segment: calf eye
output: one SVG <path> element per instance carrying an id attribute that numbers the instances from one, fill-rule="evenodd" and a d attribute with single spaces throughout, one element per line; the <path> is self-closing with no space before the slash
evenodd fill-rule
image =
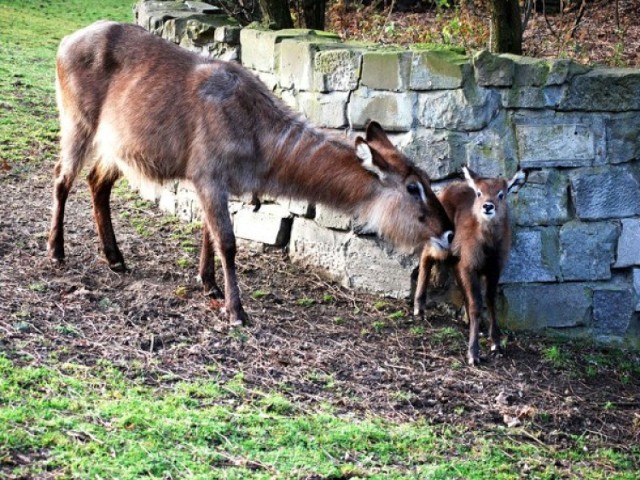
<path id="1" fill-rule="evenodd" d="M 410 182 L 412 183 L 407 184 L 406 189 L 407 187 L 407 192 L 413 196 L 418 196 L 419 198 L 421 190 L 419 185 L 415 182 Z"/>
<path id="2" fill-rule="evenodd" d="M 504 194 L 503 191 L 500 191 L 497 196 L 498 198 L 498 199 L 502 200 L 504 198 Z"/>
<path id="3" fill-rule="evenodd" d="M 476 195 L 478 198 L 481 197 L 482 194 L 480 190 L 477 190 L 476 193 Z"/>

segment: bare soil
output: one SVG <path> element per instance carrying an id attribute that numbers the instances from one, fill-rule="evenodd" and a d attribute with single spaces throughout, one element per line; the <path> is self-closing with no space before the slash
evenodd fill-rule
<path id="1" fill-rule="evenodd" d="M 322 278 L 318 272 L 292 264 L 282 250 L 258 252 L 242 245 L 238 256 L 240 282 L 246 309 L 255 322 L 252 327 L 230 329 L 217 303 L 204 298 L 195 279 L 198 252 L 191 253 L 194 267 L 180 268 L 175 262 L 181 255 L 176 232 L 180 225 L 169 223 L 161 212 L 115 194 L 113 201 L 115 228 L 130 271 L 124 274 L 112 273 L 99 258 L 86 185 L 79 181 L 69 197 L 66 227 L 67 262 L 62 268 L 52 266 L 46 258 L 46 240 L 51 203 L 51 164 L 28 164 L 1 177 L 2 207 L 0 226 L 0 349 L 18 361 L 51 365 L 69 361 L 90 366 L 110 362 L 130 376 L 167 389 L 176 381 L 212 378 L 230 379 L 241 373 L 249 387 L 257 392 L 281 391 L 302 407 L 312 410 L 321 404 L 332 404 L 337 414 L 377 415 L 396 420 L 426 419 L 489 432 L 502 425 L 511 430 L 514 440 L 544 443 L 551 448 L 573 446 L 580 435 L 593 445 L 605 445 L 624 450 L 640 441 L 640 379 L 636 373 L 624 373 L 615 362 L 587 361 L 603 352 L 587 345 L 568 342 L 560 347 L 566 365 L 548 361 L 549 340 L 511 331 L 504 357 L 488 358 L 479 368 L 465 366 L 466 326 L 448 306 L 433 305 L 426 321 L 412 321 L 408 302 L 352 292 Z M 138 234 L 121 213 L 145 215 L 149 237 Z M 636 353 L 625 353 L 625 362 L 640 362 Z M 262 291 L 262 298 L 251 298 L 255 291 Z"/>

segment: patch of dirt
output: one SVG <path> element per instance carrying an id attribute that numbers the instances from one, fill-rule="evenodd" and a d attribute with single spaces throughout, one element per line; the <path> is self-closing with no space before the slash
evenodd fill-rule
<path id="1" fill-rule="evenodd" d="M 432 306 L 428 321 L 411 321 L 407 301 L 388 299 L 349 291 L 322 278 L 316 271 L 291 264 L 283 251 L 255 251 L 243 246 L 238 255 L 239 275 L 244 303 L 255 324 L 251 327 L 230 329 L 216 304 L 203 297 L 195 279 L 198 253 L 191 253 L 192 267 L 182 268 L 175 265 L 181 254 L 175 233 L 180 226 L 164 222 L 162 213 L 152 208 L 144 210 L 151 236 L 143 237 L 119 213 L 139 213 L 137 204 L 114 195 L 113 204 L 115 228 L 130 271 L 124 275 L 112 272 L 99 260 L 86 183 L 78 182 L 68 201 L 66 228 L 67 263 L 61 268 L 53 267 L 46 258 L 46 241 L 51 203 L 51 165 L 28 164 L 18 173 L 5 174 L 0 180 L 3 197 L 0 233 L 0 349 L 19 362 L 53 365 L 68 361 L 91 366 L 108 360 L 132 378 L 141 378 L 158 388 L 170 388 L 175 381 L 214 378 L 231 379 L 241 372 L 249 388 L 265 392 L 279 390 L 302 407 L 312 410 L 322 403 L 332 404 L 337 414 L 378 415 L 397 420 L 427 419 L 432 422 L 462 425 L 470 430 L 490 432 L 505 425 L 515 440 L 537 442 L 561 449 L 574 444 L 576 435 L 587 437 L 590 446 L 605 445 L 624 450 L 640 441 L 640 378 L 623 374 L 617 366 L 582 362 L 598 352 L 582 345 L 567 344 L 559 348 L 573 367 L 558 368 L 544 358 L 551 343 L 531 335 L 510 333 L 506 353 L 475 368 L 465 366 L 467 328 L 447 306 Z M 628 353 L 628 362 L 640 362 L 637 354 Z M 253 299 L 251 293 L 261 290 L 261 298 Z M 392 314 L 403 311 L 402 319 Z"/>
<path id="2" fill-rule="evenodd" d="M 587 0 L 581 10 L 582 1 L 564 2 L 568 6 L 559 14 L 532 10 L 523 37 L 523 55 L 539 58 L 570 58 L 584 64 L 599 64 L 614 67 L 640 67 L 640 3 L 636 0 Z M 490 16 L 487 8 L 488 2 L 477 0 L 464 0 L 447 2 L 460 8 L 438 9 L 432 7 L 426 2 L 413 9 L 403 9 L 403 3 L 413 5 L 417 2 L 388 1 L 382 2 L 360 2 L 355 0 L 350 2 L 335 2 L 330 5 L 327 14 L 327 30 L 338 33 L 344 40 L 359 40 L 406 45 L 416 43 L 447 43 L 464 47 L 470 52 L 488 48 L 490 35 Z"/>

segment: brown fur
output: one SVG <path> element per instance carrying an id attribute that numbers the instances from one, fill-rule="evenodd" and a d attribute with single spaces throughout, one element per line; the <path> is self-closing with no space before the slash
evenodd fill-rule
<path id="1" fill-rule="evenodd" d="M 427 286 L 432 267 L 437 260 L 452 263 L 457 283 L 463 293 L 466 311 L 470 326 L 468 360 L 470 364 L 477 364 L 479 360 L 479 347 L 478 338 L 482 307 L 482 280 L 486 287 L 486 298 L 490 322 L 489 332 L 492 352 L 500 351 L 500 333 L 495 316 L 495 304 L 498 282 L 510 252 L 512 235 L 508 209 L 507 196 L 509 192 L 515 193 L 525 182 L 524 173 L 520 171 L 509 182 L 502 178 L 481 178 L 467 168 L 467 182 L 456 182 L 446 187 L 438 196 L 450 219 L 454 222 L 456 234 L 450 252 L 435 252 L 428 248 L 424 248 L 421 256 L 414 302 L 414 315 L 423 317 L 426 300 Z M 490 220 L 482 214 L 485 209 L 491 210 L 495 213 Z"/>
<path id="2" fill-rule="evenodd" d="M 187 179 L 193 183 L 203 208 L 203 239 L 199 271 L 206 291 L 218 296 L 222 295 L 214 279 L 214 246 L 221 258 L 225 283 L 225 305 L 233 323 L 248 319 L 241 305 L 235 270 L 235 240 L 228 210 L 228 196 L 246 193 L 295 197 L 323 203 L 354 216 L 357 221 L 402 247 L 415 249 L 427 243 L 448 247 L 449 219 L 430 188 L 428 177 L 394 148 L 378 124 L 370 122 L 365 139 L 357 138 L 355 146 L 332 138 L 306 124 L 280 103 L 258 79 L 237 64 L 206 59 L 169 43 L 136 26 L 109 22 L 98 22 L 62 40 L 57 57 L 56 86 L 61 125 L 61 158 L 55 168 L 54 201 L 48 248 L 51 259 L 60 262 L 64 259 L 63 221 L 65 204 L 71 185 L 84 165 L 91 167 L 88 179 L 93 201 L 94 216 L 103 252 L 111 268 L 124 271 L 125 265 L 111 225 L 109 198 L 112 186 L 122 174 L 160 182 L 172 179 Z M 416 181 L 421 184 L 422 198 L 414 193 Z"/>

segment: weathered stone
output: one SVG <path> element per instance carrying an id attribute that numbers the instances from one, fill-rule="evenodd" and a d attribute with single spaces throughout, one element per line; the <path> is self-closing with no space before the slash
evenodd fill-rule
<path id="1" fill-rule="evenodd" d="M 243 65 L 247 68 L 262 72 L 269 72 L 274 73 L 279 63 L 279 45 L 284 39 L 302 37 L 308 37 L 312 34 L 313 30 L 295 29 L 287 29 L 275 31 L 244 28 L 240 33 L 241 53 L 241 60 Z"/>
<path id="2" fill-rule="evenodd" d="M 589 67 L 579 64 L 567 59 L 555 59 L 550 61 L 550 67 L 546 82 L 546 86 L 553 85 L 559 86 L 572 79 L 576 75 L 581 75 L 587 73 L 590 69 Z"/>
<path id="3" fill-rule="evenodd" d="M 464 155 L 467 165 L 478 174 L 489 177 L 505 176 L 516 172 L 518 168 L 517 161 L 517 147 L 512 126 L 506 122 L 504 115 L 499 115 L 488 128 L 470 135 L 470 141 L 466 144 Z"/>
<path id="4" fill-rule="evenodd" d="M 622 289 L 617 289 L 613 290 L 595 290 L 593 293 L 593 324 L 596 334 L 610 336 L 622 336 L 626 333 L 634 311 L 634 300 L 632 291 Z"/>
<path id="5" fill-rule="evenodd" d="M 164 25 L 167 20 L 183 16 L 189 16 L 194 13 L 185 5 L 183 1 L 146 1 L 135 4 L 135 20 L 137 24 L 143 27 L 147 30 L 157 35 L 161 35 L 164 29 Z"/>
<path id="6" fill-rule="evenodd" d="M 615 259 L 615 247 L 620 231 L 618 224 L 613 222 L 582 223 L 577 220 L 564 224 L 560 230 L 560 269 L 564 280 L 603 280 L 611 278 L 611 266 Z"/>
<path id="7" fill-rule="evenodd" d="M 495 55 L 484 49 L 473 56 L 473 63 L 475 75 L 475 79 L 478 85 L 485 86 L 507 87 L 512 85 L 515 69 L 513 61 L 507 57 Z"/>
<path id="8" fill-rule="evenodd" d="M 633 69 L 595 69 L 586 74 L 575 76 L 569 84 L 558 106 L 559 110 L 574 111 L 578 110 L 589 111 L 601 111 L 620 112 L 636 110 L 640 110 L 640 71 Z"/>
<path id="9" fill-rule="evenodd" d="M 315 222 L 324 227 L 339 230 L 349 230 L 351 227 L 351 217 L 341 212 L 332 209 L 321 204 L 317 204 L 316 209 Z"/>
<path id="10" fill-rule="evenodd" d="M 330 128 L 340 128 L 347 125 L 346 112 L 347 103 L 349 96 L 349 92 L 334 92 L 323 94 L 304 92 L 298 95 L 299 108 L 306 117 L 315 125 L 319 127 Z"/>
<path id="11" fill-rule="evenodd" d="M 470 74 L 471 66 L 467 57 L 450 51 L 443 51 L 436 50 L 432 51 L 417 51 L 413 53 L 411 64 L 411 70 L 409 82 L 409 88 L 413 90 L 432 90 L 455 89 L 462 87 L 463 81 L 466 75 Z"/>
<path id="12" fill-rule="evenodd" d="M 592 302 L 592 293 L 590 287 L 586 284 L 567 283 L 554 285 L 508 285 L 503 287 L 504 304 L 499 307 L 499 320 L 511 329 L 530 330 L 542 329 L 547 327 L 560 328 L 576 327 L 589 325 Z"/>
<path id="13" fill-rule="evenodd" d="M 239 44 L 240 40 L 240 33 L 243 27 L 231 25 L 224 25 L 216 28 L 214 35 L 214 41 L 221 43 L 235 44 Z"/>
<path id="14" fill-rule="evenodd" d="M 500 97 L 498 93 L 484 88 L 471 86 L 463 89 L 437 91 L 420 93 L 418 97 L 418 117 L 422 125 L 428 128 L 442 128 L 467 131 L 476 131 L 485 128 L 496 114 L 500 101 Z"/>
<path id="15" fill-rule="evenodd" d="M 385 130 L 394 131 L 407 131 L 412 127 L 413 121 L 413 111 L 416 100 L 416 94 L 412 93 L 405 93 L 379 92 L 363 88 L 355 91 L 352 96 L 348 106 L 348 112 L 349 124 L 356 128 L 362 128 L 366 125 L 367 121 L 373 119 L 379 122 Z"/>
<path id="16" fill-rule="evenodd" d="M 363 54 L 362 61 L 362 72 L 361 85 L 376 90 L 401 91 L 407 89 L 409 82 L 409 77 L 411 69 L 411 53 L 404 51 L 371 51 Z"/>
<path id="17" fill-rule="evenodd" d="M 331 278 L 346 284 L 346 246 L 352 235 L 348 233 L 323 228 L 310 219 L 294 218 L 289 247 L 289 253 L 291 260 L 299 264 L 316 266 L 324 269 Z"/>
<path id="18" fill-rule="evenodd" d="M 183 221 L 190 222 L 200 219 L 201 211 L 200 203 L 193 187 L 189 182 L 183 181 L 179 183 L 176 194 L 176 215 Z"/>
<path id="19" fill-rule="evenodd" d="M 552 282 L 557 281 L 560 275 L 560 270 L 558 262 L 559 256 L 558 233 L 556 228 L 547 227 L 538 229 L 515 230 L 510 257 L 500 280 L 501 283 L 519 283 Z"/>
<path id="20" fill-rule="evenodd" d="M 200 46 L 214 41 L 215 33 L 216 29 L 222 27 L 237 23 L 231 18 L 221 15 L 193 14 L 165 21 L 162 37 L 170 41 L 177 43 L 186 48 L 194 46 Z"/>
<path id="21" fill-rule="evenodd" d="M 607 156 L 607 161 L 612 164 L 616 164 L 640 159 L 640 115 L 636 112 L 606 120 Z"/>
<path id="22" fill-rule="evenodd" d="M 331 37 L 320 37 L 310 36 L 303 39 L 298 38 L 294 39 L 284 39 L 281 43 L 279 51 L 279 84 L 281 88 L 288 89 L 293 89 L 297 91 L 309 91 L 316 90 L 314 83 L 314 75 L 315 55 L 323 48 L 330 47 L 335 44 L 337 40 Z"/>
<path id="23" fill-rule="evenodd" d="M 446 178 L 458 172 L 464 163 L 464 143 L 466 139 L 466 134 L 440 131 L 435 131 L 431 129 L 419 129 L 412 132 L 397 144 L 398 148 L 406 155 L 427 172 L 432 180 L 438 180 Z"/>
<path id="24" fill-rule="evenodd" d="M 509 109 L 520 108 L 532 109 L 553 108 L 557 106 L 560 100 L 562 93 L 562 88 L 554 86 L 547 87 L 527 86 L 521 86 L 519 87 L 514 87 L 502 93 L 502 106 Z"/>
<path id="25" fill-rule="evenodd" d="M 292 220 L 290 213 L 285 209 L 278 205 L 262 205 L 260 209 L 256 212 L 251 208 L 243 208 L 235 214 L 233 221 L 234 232 L 236 237 L 275 246 L 284 246 L 289 242 Z"/>
<path id="26" fill-rule="evenodd" d="M 623 268 L 631 266 L 640 266 L 640 219 L 622 219 L 622 232 L 618 241 L 617 252 L 617 259 L 614 266 L 616 268 Z"/>
<path id="27" fill-rule="evenodd" d="M 399 298 L 405 297 L 409 294 L 411 286 L 411 273 L 416 262 L 415 258 L 391 252 L 375 237 L 354 237 L 348 243 L 346 251 L 346 268 L 347 278 L 346 283 L 349 287 L 381 294 L 392 297 Z"/>
<path id="28" fill-rule="evenodd" d="M 511 207 L 512 217 L 518 226 L 539 226 L 559 225 L 570 220 L 568 187 L 569 182 L 567 177 L 562 172 L 546 169 L 538 171 L 532 171 L 528 174 L 527 183 L 515 196 L 511 195 Z"/>
<path id="29" fill-rule="evenodd" d="M 314 218 L 315 214 L 315 205 L 307 201 L 302 200 L 286 199 L 281 199 L 277 202 L 289 210 L 292 214 L 303 217 L 308 218 Z"/>
<path id="30" fill-rule="evenodd" d="M 554 125 L 516 125 L 516 132 L 520 160 L 522 168 L 536 168 L 558 166 L 574 167 L 581 166 L 592 166 L 595 156 L 595 145 L 593 132 L 588 126 L 577 124 L 556 124 Z"/>
<path id="31" fill-rule="evenodd" d="M 348 91 L 355 90 L 358 86 L 358 82 L 361 72 L 361 67 L 362 51 L 354 49 L 343 48 L 316 52 L 314 63 L 314 86 L 317 90 L 322 92 L 341 91 Z"/>
<path id="32" fill-rule="evenodd" d="M 533 86 L 538 87 L 546 85 L 550 70 L 550 65 L 548 61 L 540 59 L 509 54 L 502 54 L 501 57 L 506 58 L 512 61 L 514 65 L 514 73 L 513 86 Z"/>
<path id="33" fill-rule="evenodd" d="M 578 170 L 571 173 L 571 192 L 577 215 L 580 219 L 593 220 L 629 217 L 640 214 L 640 182 L 636 173 L 630 168 L 626 166 L 605 168 Z"/>

